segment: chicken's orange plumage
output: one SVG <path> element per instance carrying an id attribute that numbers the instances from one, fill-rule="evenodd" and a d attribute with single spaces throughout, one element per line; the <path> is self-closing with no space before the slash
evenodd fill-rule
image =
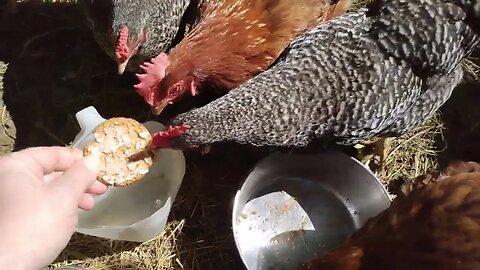
<path id="1" fill-rule="evenodd" d="M 146 75 L 140 75 L 141 82 L 136 87 L 150 105 L 155 108 L 157 115 L 168 104 L 181 99 L 183 95 L 190 94 L 195 95 L 199 89 L 210 88 L 222 91 L 226 91 L 237 86 L 268 68 L 294 38 L 321 22 L 328 20 L 344 13 L 350 5 L 350 0 L 340 0 L 335 4 L 329 4 L 324 0 L 206 0 L 201 3 L 201 19 L 192 31 L 174 48 L 169 52 L 167 64 L 163 65 L 143 65 Z M 158 74 L 165 75 L 162 80 L 151 78 L 158 78 Z M 166 55 L 162 54 L 158 57 L 164 59 Z"/>
<path id="2" fill-rule="evenodd" d="M 425 270 L 469 270 L 480 269 L 480 166 L 476 163 L 456 162 L 442 173 L 429 174 L 418 178 L 415 184 L 394 200 L 391 207 L 376 217 L 370 220 L 343 246 L 305 265 L 300 269 L 357 270 L 402 270 L 406 269 Z"/>

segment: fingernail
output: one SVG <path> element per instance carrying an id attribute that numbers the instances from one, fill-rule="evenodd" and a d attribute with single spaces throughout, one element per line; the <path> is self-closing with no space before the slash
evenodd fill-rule
<path id="1" fill-rule="evenodd" d="M 83 160 L 84 165 L 90 170 L 94 172 L 98 172 L 99 170 L 99 165 L 100 167 L 99 160 L 97 158 L 89 157 L 85 157 Z"/>

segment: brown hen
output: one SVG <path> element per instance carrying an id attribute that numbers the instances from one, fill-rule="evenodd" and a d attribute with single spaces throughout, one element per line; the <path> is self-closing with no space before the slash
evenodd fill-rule
<path id="1" fill-rule="evenodd" d="M 480 269 L 480 164 L 472 162 L 456 162 L 440 173 L 429 174 L 417 178 L 415 182 L 394 200 L 390 208 L 370 220 L 358 231 L 351 238 L 346 244 L 300 267 L 299 269 L 362 270 L 374 270 L 378 269 L 393 270 L 407 269 L 430 270 L 452 270 L 456 269 L 467 270 Z"/>
<path id="2" fill-rule="evenodd" d="M 222 93 L 235 87 L 265 70 L 274 62 L 293 39 L 317 24 L 341 15 L 349 8 L 351 0 L 334 0 L 334 4 L 325 0 L 205 0 L 200 2 L 201 18 L 193 30 L 174 48 L 170 51 L 168 56 L 164 53 L 141 66 L 147 74 L 139 74 L 140 83 L 136 87 L 138 91 L 152 108 L 155 114 L 159 114 L 168 104 L 178 101 L 187 94 L 196 95 L 198 91 L 207 87 L 212 88 Z"/>

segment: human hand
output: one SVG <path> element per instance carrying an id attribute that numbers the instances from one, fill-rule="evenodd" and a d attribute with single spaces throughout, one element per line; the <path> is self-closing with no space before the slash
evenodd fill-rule
<path id="1" fill-rule="evenodd" d="M 93 195 L 100 195 L 107 191 L 107 186 L 95 180 L 98 173 L 98 160 L 83 157 L 82 153 L 79 149 L 67 147 L 36 147 L 13 153 L 0 159 L 0 269 L 40 269 L 51 263 L 66 246 L 75 230 L 78 220 L 77 207 L 88 210 L 94 207 L 94 200 Z"/>

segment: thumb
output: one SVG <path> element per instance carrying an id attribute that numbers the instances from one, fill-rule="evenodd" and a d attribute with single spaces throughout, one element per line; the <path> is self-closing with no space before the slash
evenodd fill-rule
<path id="1" fill-rule="evenodd" d="M 60 176 L 54 180 L 51 184 L 60 187 L 65 191 L 65 190 L 79 199 L 86 190 L 95 182 L 97 175 L 99 171 L 99 160 L 91 157 L 87 157 L 77 162 Z"/>

